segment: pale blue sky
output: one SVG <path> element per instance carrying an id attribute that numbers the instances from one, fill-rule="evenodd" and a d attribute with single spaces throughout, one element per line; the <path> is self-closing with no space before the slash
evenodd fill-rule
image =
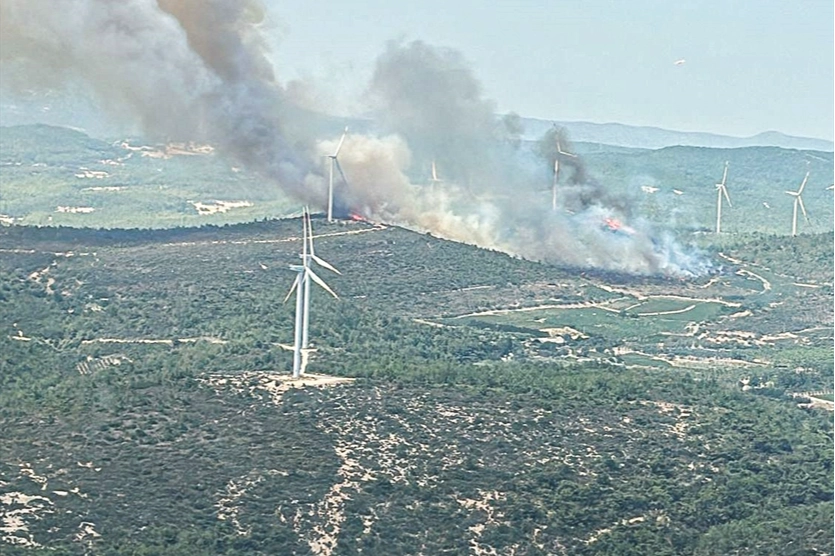
<path id="1" fill-rule="evenodd" d="M 704 131 L 743 136 L 769 130 L 833 140 L 833 0 L 574 0 L 528 1 L 424 0 L 419 2 L 304 0 L 267 0 L 271 13 L 269 32 L 280 79 L 308 77 L 322 94 L 322 102 L 343 110 L 361 92 L 387 39 L 419 40 L 460 50 L 501 112 L 514 111 L 528 117 L 649 125 L 685 131 Z M 683 66 L 673 63 L 685 58 Z"/>

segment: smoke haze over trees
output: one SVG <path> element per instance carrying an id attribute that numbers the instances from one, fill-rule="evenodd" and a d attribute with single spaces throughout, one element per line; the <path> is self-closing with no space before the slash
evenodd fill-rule
<path id="1" fill-rule="evenodd" d="M 339 157 L 349 183 L 340 183 L 336 197 L 342 210 L 529 258 L 642 273 L 690 274 L 705 271 L 704 263 L 639 220 L 620 225 L 631 214 L 625 202 L 611 199 L 586 176 L 580 161 L 567 162 L 572 168 L 559 187 L 559 210 L 551 211 L 546 190 L 552 179 L 547 151 L 544 157 L 520 148 L 521 120 L 517 117 L 496 118 L 494 103 L 483 96 L 482 87 L 460 52 L 417 41 L 405 44 L 391 41 L 378 59 L 369 89 L 379 133 L 349 136 Z M 259 1 L 129 0 L 118 2 L 99 0 L 39 2 L 0 0 L 0 67 L 16 77 L 3 87 L 21 91 L 83 82 L 115 117 L 138 121 L 147 135 L 157 139 L 205 141 L 265 179 L 265 187 L 280 187 L 301 201 L 322 209 L 327 195 L 323 158 L 332 152 L 338 137 L 311 137 L 305 111 L 294 104 L 268 58 L 263 33 L 265 10 Z M 433 161 L 441 181 L 428 183 Z"/>

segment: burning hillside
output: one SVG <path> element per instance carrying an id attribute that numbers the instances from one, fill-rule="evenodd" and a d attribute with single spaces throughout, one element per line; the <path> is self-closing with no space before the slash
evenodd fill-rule
<path id="1" fill-rule="evenodd" d="M 519 119 L 512 115 L 500 118 L 461 54 L 417 41 L 406 44 L 391 42 L 378 59 L 369 89 L 377 129 L 368 134 L 349 134 L 337 157 L 345 176 L 334 181 L 336 213 L 392 223 L 532 259 L 637 273 L 698 274 L 706 264 L 634 216 L 625 200 L 612 197 L 588 176 L 579 157 L 556 128 L 547 134 L 534 152 L 521 147 Z M 262 34 L 265 10 L 256 0 L 128 0 L 116 3 L 105 0 L 57 0 L 48 4 L 17 0 L 0 0 L 0 64 L 25 68 L 26 82 L 3 83 L 6 88 L 54 87 L 83 81 L 116 116 L 139 121 L 149 136 L 160 141 L 215 145 L 218 151 L 306 203 L 325 208 L 330 180 L 323 161 L 333 157 L 339 137 L 311 137 L 306 112 L 299 109 L 268 59 Z"/>

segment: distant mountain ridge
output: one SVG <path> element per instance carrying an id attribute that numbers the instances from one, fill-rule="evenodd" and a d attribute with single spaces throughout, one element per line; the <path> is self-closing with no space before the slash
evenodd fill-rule
<path id="1" fill-rule="evenodd" d="M 657 149 L 673 146 L 687 146 L 723 148 L 766 146 L 803 150 L 835 151 L 835 143 L 824 139 L 792 136 L 776 131 L 768 131 L 749 137 L 736 137 L 704 132 L 684 132 L 649 126 L 637 126 L 618 123 L 597 123 L 581 121 L 554 121 L 522 116 L 521 121 L 524 126 L 523 140 L 537 140 L 556 123 L 566 129 L 572 141 L 638 148 Z M 30 125 L 36 123 L 65 127 L 81 127 L 92 137 L 111 139 L 139 133 L 137 129 L 125 130 L 111 122 L 94 103 L 81 99 L 52 98 L 46 99 L 39 97 L 25 101 L 18 99 L 14 102 L 0 96 L 0 126 Z M 307 131 L 313 126 L 316 133 L 338 135 L 346 124 L 355 132 L 370 132 L 376 127 L 372 116 L 340 117 L 299 109 L 294 116 L 303 116 L 302 120 Z"/>
<path id="2" fill-rule="evenodd" d="M 646 126 L 634 126 L 617 123 L 607 123 L 603 124 L 578 121 L 552 121 L 529 118 L 521 118 L 525 129 L 524 138 L 531 140 L 539 138 L 555 123 L 567 131 L 571 141 L 597 143 L 637 148 L 658 149 L 671 146 L 692 146 L 718 148 L 733 148 L 763 146 L 770 146 L 791 149 L 827 151 L 832 152 L 835 146 L 832 141 L 814 138 L 791 136 L 775 131 L 768 131 L 749 137 L 736 137 L 703 132 L 684 132 Z"/>

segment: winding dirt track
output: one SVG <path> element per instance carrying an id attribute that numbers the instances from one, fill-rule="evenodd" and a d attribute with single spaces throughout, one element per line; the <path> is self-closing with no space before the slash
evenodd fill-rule
<path id="1" fill-rule="evenodd" d="M 746 269 L 741 269 L 735 274 L 745 276 L 749 276 L 761 282 L 763 288 L 761 293 L 764 293 L 772 289 L 772 285 L 768 280 L 761 276 L 753 272 Z"/>
<path id="2" fill-rule="evenodd" d="M 691 304 L 684 308 L 680 309 L 666 311 L 662 311 L 641 313 L 636 313 L 638 317 L 649 316 L 657 316 L 666 315 L 679 314 L 684 313 L 690 311 L 696 307 L 696 304 Z"/>

